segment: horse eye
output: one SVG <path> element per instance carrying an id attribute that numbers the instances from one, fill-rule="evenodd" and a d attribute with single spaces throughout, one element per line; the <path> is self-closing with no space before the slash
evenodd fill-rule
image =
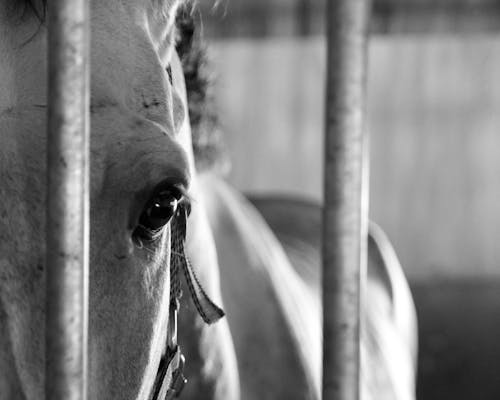
<path id="1" fill-rule="evenodd" d="M 178 203 L 182 195 L 176 188 L 163 190 L 155 194 L 147 203 L 139 218 L 139 224 L 134 231 L 133 236 L 139 239 L 151 241 L 161 231 L 164 226 L 168 224 L 175 213 L 176 212 Z"/>

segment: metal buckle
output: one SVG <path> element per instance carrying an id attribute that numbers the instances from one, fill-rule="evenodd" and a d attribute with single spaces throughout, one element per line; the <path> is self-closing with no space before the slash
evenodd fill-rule
<path id="1" fill-rule="evenodd" d="M 173 300 L 170 305 L 169 316 L 169 323 L 166 342 L 166 352 L 161 361 L 158 375 L 155 381 L 152 400 L 171 400 L 177 398 L 182 391 L 187 381 L 183 374 L 184 371 L 185 359 L 177 343 L 177 317 L 179 304 L 177 300 Z"/>
<path id="2" fill-rule="evenodd" d="M 176 357 L 178 361 L 178 365 L 173 374 L 172 380 L 169 385 L 166 392 L 165 400 L 169 400 L 174 399 L 179 397 L 184 387 L 187 382 L 187 380 L 183 374 L 184 371 L 185 359 L 179 348 L 178 349 L 178 358 Z"/>
<path id="3" fill-rule="evenodd" d="M 177 343 L 177 321 L 179 305 L 178 299 L 176 299 L 171 302 L 169 316 L 169 325 L 167 333 L 167 352 L 172 352 L 173 355 L 167 368 L 167 373 L 160 392 L 160 399 L 170 400 L 178 397 L 182 391 L 187 381 L 183 374 L 184 370 L 185 358 L 180 349 Z M 175 368 L 172 374 L 172 378 L 166 387 L 163 387 L 168 377 L 168 372 L 171 371 L 171 365 Z M 163 397 L 161 396 L 165 393 Z"/>
<path id="4" fill-rule="evenodd" d="M 175 351 L 177 347 L 177 322 L 178 316 L 179 302 L 176 298 L 170 302 L 169 316 L 169 320 L 167 334 L 167 350 Z"/>

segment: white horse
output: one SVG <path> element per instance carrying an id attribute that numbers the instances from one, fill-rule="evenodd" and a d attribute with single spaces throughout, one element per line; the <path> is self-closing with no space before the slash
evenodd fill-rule
<path id="1" fill-rule="evenodd" d="M 178 33 L 174 22 L 182 0 L 95 0 L 91 2 L 92 43 L 91 116 L 91 201 L 89 355 L 89 399 L 151 399 L 167 340 L 170 296 L 171 218 L 178 203 L 191 199 L 191 213 L 187 229 L 186 250 L 205 290 L 216 304 L 226 303 L 228 317 L 211 326 L 203 324 L 185 289 L 179 312 L 180 323 L 178 339 L 186 354 L 186 375 L 190 381 L 182 394 L 185 399 L 319 398 L 320 337 L 318 292 L 297 273 L 276 238 L 251 206 L 211 172 L 196 176 L 183 72 L 175 46 Z M 0 3 L 0 229 L 0 400 L 44 399 L 44 372 L 45 260 L 44 233 L 46 134 L 46 27 L 43 21 L 43 4 L 23 0 Z M 381 314 L 368 309 L 370 316 L 382 315 L 383 330 L 367 327 L 364 357 L 366 373 L 382 368 L 394 382 L 368 382 L 368 393 L 377 399 L 390 399 L 380 387 L 392 389 L 396 399 L 412 399 L 414 358 L 412 308 L 403 278 L 385 280 L 370 304 L 388 305 Z M 393 345 L 399 346 L 402 364 L 397 371 L 386 359 Z M 397 293 L 403 293 L 402 309 L 411 317 L 404 322 L 396 309 Z M 162 206 L 159 215 L 152 208 L 160 197 Z M 397 260 L 385 260 L 397 268 Z"/>

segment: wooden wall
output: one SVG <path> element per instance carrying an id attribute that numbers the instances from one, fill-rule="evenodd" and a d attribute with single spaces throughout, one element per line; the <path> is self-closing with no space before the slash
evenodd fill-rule
<path id="1" fill-rule="evenodd" d="M 371 216 L 388 232 L 410 277 L 415 280 L 438 276 L 500 276 L 500 122 L 500 36 L 447 36 L 443 37 L 411 36 L 393 38 L 375 37 L 370 47 L 369 92 L 369 128 L 371 135 Z M 324 49 L 321 37 L 296 39 L 276 38 L 268 40 L 226 40 L 213 43 L 212 52 L 218 77 L 218 98 L 233 159 L 233 168 L 229 179 L 242 190 L 287 193 L 321 199 L 321 168 L 322 162 Z"/>

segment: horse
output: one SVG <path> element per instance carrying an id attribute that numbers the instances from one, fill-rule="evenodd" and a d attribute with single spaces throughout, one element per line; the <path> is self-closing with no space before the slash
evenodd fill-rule
<path id="1" fill-rule="evenodd" d="M 171 275 L 174 218 L 180 209 L 191 208 L 186 230 L 185 248 L 197 282 L 210 300 L 226 309 L 227 317 L 210 326 L 204 323 L 195 302 L 189 301 L 190 285 L 184 281 L 179 309 L 178 341 L 186 357 L 185 374 L 190 381 L 181 396 L 188 399 L 319 398 L 320 350 L 318 275 L 308 280 L 304 268 L 298 264 L 296 248 L 279 241 L 255 208 L 211 170 L 196 170 L 188 108 L 186 89 L 183 36 L 190 27 L 183 24 L 185 2 L 178 0 L 109 0 L 91 2 L 91 108 L 89 340 L 89 399 L 152 399 L 172 328 L 171 287 L 176 278 Z M 0 4 L 0 141 L 0 399 L 44 399 L 45 250 L 43 238 L 45 226 L 46 116 L 46 29 L 43 2 L 20 0 Z M 374 381 L 365 390 L 376 398 L 388 399 L 379 388 L 404 387 L 407 392 L 400 399 L 411 399 L 414 347 L 414 320 L 404 321 L 401 315 L 412 316 L 412 303 L 403 283 L 400 298 L 396 294 L 403 278 L 381 273 L 383 277 L 369 296 L 386 306 L 374 313 L 367 307 L 376 325 L 380 314 L 385 328 L 365 337 L 374 344 L 362 346 L 367 371 L 386 369 L 394 337 L 401 342 L 401 358 L 410 378 L 393 369 L 387 376 L 404 377 L 398 382 Z M 379 252 L 381 271 L 400 270 L 392 251 Z M 377 348 L 379 336 L 387 341 Z M 318 254 L 313 242 L 313 251 L 300 254 Z M 310 267 L 317 272 L 317 259 Z"/>

